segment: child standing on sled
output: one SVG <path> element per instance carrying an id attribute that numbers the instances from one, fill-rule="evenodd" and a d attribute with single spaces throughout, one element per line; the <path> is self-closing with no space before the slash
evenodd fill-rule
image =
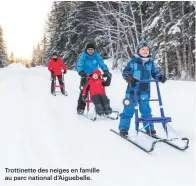
<path id="1" fill-rule="evenodd" d="M 102 114 L 109 115 L 112 113 L 112 110 L 110 106 L 110 101 L 106 95 L 105 88 L 105 86 L 109 86 L 111 82 L 111 77 L 113 76 L 107 76 L 107 80 L 105 81 L 102 77 L 101 71 L 99 70 L 94 70 L 92 74 L 92 75 L 89 76 L 89 79 L 83 90 L 82 94 L 83 100 L 86 100 L 88 92 L 89 90 L 90 94 L 90 98 L 94 104 L 96 112 L 99 115 L 104 115 Z"/>
<path id="2" fill-rule="evenodd" d="M 54 94 L 55 92 L 54 85 L 55 77 L 57 77 L 60 85 L 63 86 L 64 84 L 62 74 L 62 69 L 64 70 L 63 73 L 64 74 L 66 74 L 67 70 L 67 66 L 66 66 L 61 58 L 59 58 L 57 53 L 55 52 L 53 52 L 52 56 L 48 64 L 48 69 L 51 73 L 52 82 L 51 85 L 51 94 Z M 65 89 L 62 87 L 60 87 L 61 91 L 62 94 L 65 95 Z"/>
<path id="3" fill-rule="evenodd" d="M 160 72 L 156 66 L 154 61 L 151 58 L 151 49 L 148 43 L 146 42 L 140 42 L 136 48 L 136 56 L 132 59 L 130 61 L 127 65 L 123 71 L 122 75 L 128 84 L 126 92 L 126 99 L 130 100 L 130 104 L 126 105 L 125 103 L 123 113 L 120 114 L 120 123 L 119 125 L 120 135 L 124 136 L 128 136 L 128 131 L 130 127 L 131 119 L 133 117 L 134 113 L 134 109 L 135 105 L 134 100 L 134 91 L 136 87 L 136 82 L 139 80 L 149 80 L 152 78 L 157 79 L 161 82 L 163 83 L 167 80 L 166 79 L 165 75 Z M 137 92 L 140 101 L 139 102 L 139 109 L 143 118 L 147 118 L 152 117 L 151 110 L 149 103 L 150 93 L 150 83 L 140 83 L 139 88 L 139 92 Z M 147 134 L 151 135 L 155 135 L 156 133 L 153 123 L 148 123 L 144 122 L 143 124 Z"/>

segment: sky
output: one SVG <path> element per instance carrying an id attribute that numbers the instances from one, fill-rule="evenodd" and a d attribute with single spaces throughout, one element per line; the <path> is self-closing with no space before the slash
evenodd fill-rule
<path id="1" fill-rule="evenodd" d="M 50 11 L 52 3 L 52 0 L 41 0 L 38 2 L 31 0 L 19 0 L 15 1 L 15 0 L 10 1 L 4 0 L 0 0 L 0 25 L 2 26 L 4 35 L 4 40 L 7 46 L 8 56 L 12 51 L 15 57 L 31 58 L 32 56 L 33 46 L 37 44 L 42 38 L 44 32 L 45 20 L 47 19 L 47 15 Z"/>

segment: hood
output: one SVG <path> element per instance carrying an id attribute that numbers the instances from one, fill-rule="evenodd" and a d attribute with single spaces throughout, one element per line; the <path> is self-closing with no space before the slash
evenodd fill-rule
<path id="1" fill-rule="evenodd" d="M 151 57 L 152 55 L 151 48 L 148 42 L 143 41 L 139 43 L 136 47 L 136 52 L 135 50 L 136 56 L 137 57 L 141 57 L 139 54 L 139 49 L 145 46 L 149 48 L 149 56 L 147 57 Z"/>

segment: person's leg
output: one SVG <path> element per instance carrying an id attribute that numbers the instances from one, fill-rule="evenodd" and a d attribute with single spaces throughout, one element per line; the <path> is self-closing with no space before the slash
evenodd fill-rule
<path id="1" fill-rule="evenodd" d="M 151 111 L 152 112 L 150 107 L 149 102 L 148 100 L 143 100 L 145 101 L 140 101 L 139 105 L 139 109 L 141 113 L 141 117 L 144 118 L 148 118 L 152 117 Z M 147 133 L 148 133 L 148 132 L 153 130 L 154 132 L 154 124 L 152 123 L 143 122 L 143 125 Z"/>
<path id="2" fill-rule="evenodd" d="M 108 115 L 112 113 L 112 110 L 110 106 L 110 101 L 106 95 L 100 95 L 101 101 L 103 105 L 104 109 L 105 116 L 106 115 Z"/>
<path id="3" fill-rule="evenodd" d="M 120 121 L 119 126 L 120 134 L 124 136 L 127 136 L 128 135 L 128 131 L 130 127 L 131 122 L 131 118 L 132 118 L 134 114 L 134 110 L 135 104 L 133 94 L 132 95 L 128 89 L 126 92 L 125 98 L 129 100 L 130 102 L 130 104 L 126 105 L 124 103 L 124 107 L 123 111 L 120 115 Z"/>
<path id="4" fill-rule="evenodd" d="M 123 112 L 120 114 L 120 118 L 119 129 L 121 131 L 123 130 L 128 131 L 130 127 L 131 121 L 132 116 L 133 118 L 134 112 L 134 108 L 135 104 L 133 103 L 132 103 L 128 106 L 124 106 Z"/>
<path id="5" fill-rule="evenodd" d="M 57 75 L 60 86 L 64 86 L 64 83 L 62 79 L 62 75 L 58 75 L 58 77 Z M 60 87 L 62 95 L 63 94 L 65 94 L 65 92 L 64 87 Z"/>
<path id="6" fill-rule="evenodd" d="M 77 109 L 78 113 L 82 113 L 83 115 L 85 108 L 86 104 L 82 98 L 82 94 L 83 88 L 85 85 L 87 81 L 87 79 L 85 78 L 81 78 L 80 85 L 80 94 L 79 95 Z"/>
<path id="7" fill-rule="evenodd" d="M 54 75 L 55 74 L 51 73 L 51 94 L 55 93 L 54 92 L 54 80 L 55 82 L 54 78 Z"/>
<path id="8" fill-rule="evenodd" d="M 100 115 L 104 114 L 104 108 L 102 104 L 101 97 L 100 95 L 96 95 L 92 96 L 92 101 L 95 107 L 96 112 L 99 116 Z"/>

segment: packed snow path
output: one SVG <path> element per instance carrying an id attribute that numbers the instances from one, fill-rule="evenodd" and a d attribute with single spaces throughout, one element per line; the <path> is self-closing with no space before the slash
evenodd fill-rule
<path id="1" fill-rule="evenodd" d="M 82 116 L 78 116 L 76 112 L 77 101 L 79 92 L 79 77 L 76 72 L 70 71 L 65 75 L 66 89 L 68 93 L 68 97 L 58 95 L 55 97 L 50 94 L 50 75 L 46 67 L 39 67 L 27 69 L 20 64 L 13 64 L 0 70 L 0 109 L 1 121 L 0 140 L 1 144 L 0 163 L 0 185 L 5 186 L 61 186 L 65 185 L 72 186 L 177 186 L 194 186 L 194 153 L 195 139 L 194 132 L 195 118 L 194 107 L 195 101 L 194 97 L 196 94 L 193 82 L 170 81 L 160 85 L 166 115 L 172 117 L 172 126 L 180 135 L 190 138 L 190 146 L 188 150 L 182 152 L 162 143 L 157 145 L 154 151 L 150 154 L 145 153 L 138 148 L 110 132 L 110 128 L 117 129 L 119 120 L 115 121 L 104 119 L 93 122 Z M 6 175 L 14 176 L 11 174 L 5 174 L 5 168 L 41 168 L 51 168 L 78 169 L 82 167 L 86 169 L 95 167 L 101 171 L 97 174 L 87 174 L 93 179 L 90 181 L 15 181 L 4 181 Z M 107 94 L 111 101 L 111 105 L 115 110 L 122 111 L 122 101 L 126 87 L 126 84 L 122 78 L 120 73 L 112 71 L 113 77 L 111 86 L 107 88 Z M 158 107 L 153 103 L 152 107 L 154 116 L 159 113 Z M 158 132 L 162 129 L 158 123 L 155 127 Z M 155 95 L 154 90 L 151 95 Z"/>

